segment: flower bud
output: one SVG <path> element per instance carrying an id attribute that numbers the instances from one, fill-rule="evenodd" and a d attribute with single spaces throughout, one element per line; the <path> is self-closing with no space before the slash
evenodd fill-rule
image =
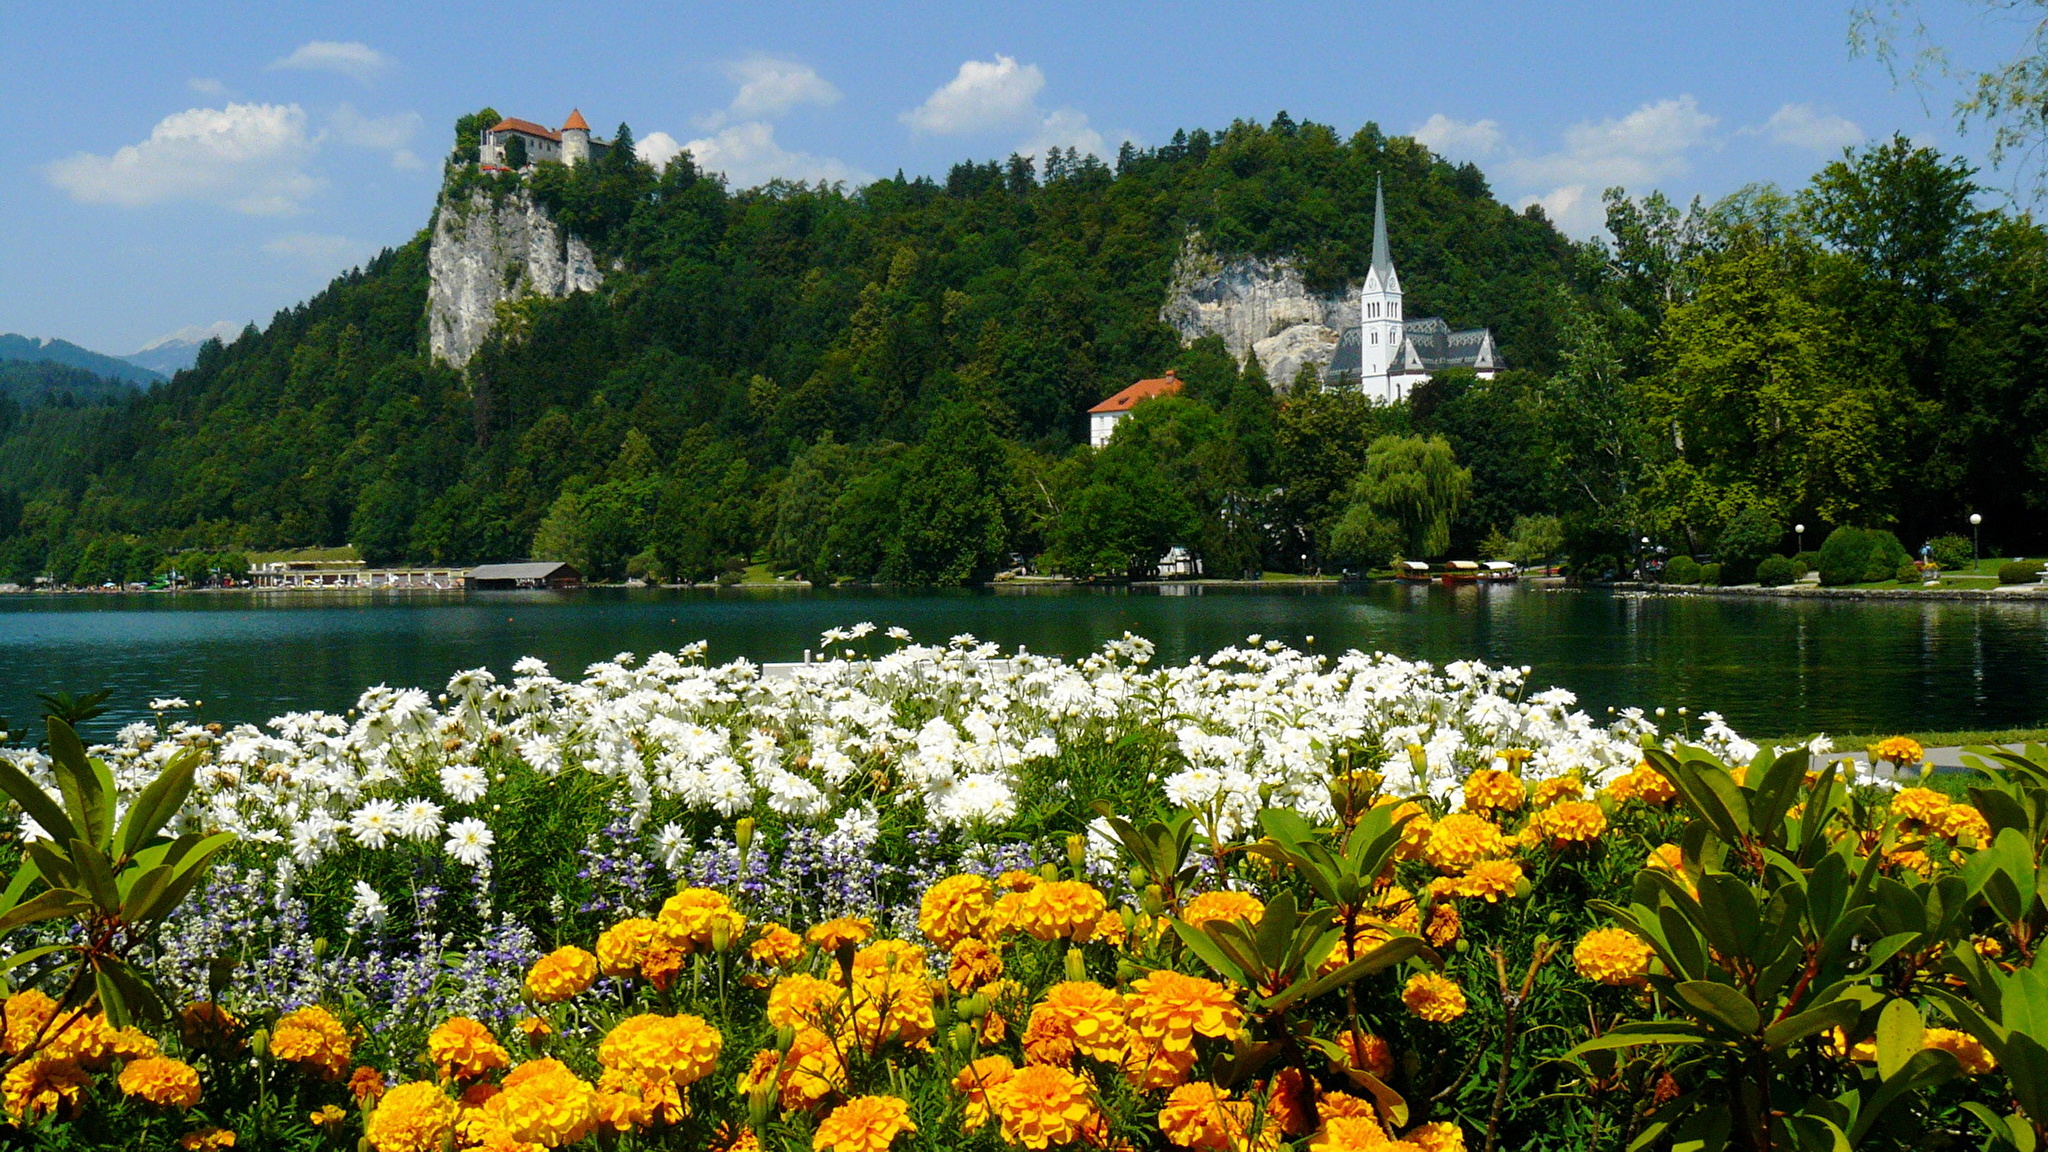
<path id="1" fill-rule="evenodd" d="M 270 1035 L 267 1029 L 257 1029 L 252 1034 L 249 1041 L 250 1047 L 255 1056 L 260 1058 L 266 1055 Z"/>
<path id="2" fill-rule="evenodd" d="M 737 849 L 742 856 L 749 852 L 756 828 L 756 820 L 751 817 L 742 817 L 735 826 L 735 841 Z"/>
<path id="3" fill-rule="evenodd" d="M 1087 857 L 1085 837 L 1078 834 L 1068 835 L 1066 842 L 1069 863 L 1078 878 L 1084 877 Z"/>
<path id="4" fill-rule="evenodd" d="M 1079 946 L 1071 946 L 1065 954 L 1065 967 L 1067 979 L 1074 982 L 1086 982 L 1088 978 L 1084 956 Z"/>

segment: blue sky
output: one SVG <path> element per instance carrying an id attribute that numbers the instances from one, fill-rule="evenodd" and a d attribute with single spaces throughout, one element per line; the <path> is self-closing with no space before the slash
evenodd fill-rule
<path id="1" fill-rule="evenodd" d="M 951 162 L 1070 144 L 1111 154 L 1122 139 L 1158 145 L 1176 130 L 1288 112 L 1351 132 L 1368 119 L 1482 166 L 1504 200 L 1540 199 L 1574 235 L 1597 229 L 1599 189 L 1612 184 L 1713 198 L 1754 180 L 1796 185 L 1845 145 L 1897 131 L 1976 158 L 1984 135 L 1958 136 L 1950 111 L 1957 89 L 1896 87 L 1881 64 L 1849 54 L 1847 3 L 1723 0 L 1710 3 L 1412 3 L 1116 4 L 456 3 L 339 4 L 10 4 L 0 16 L 0 306 L 0 330 L 59 337 L 119 355 L 183 327 L 267 319 L 382 247 L 402 243 L 426 223 L 454 117 L 483 105 L 557 126 L 577 106 L 604 137 L 623 119 L 657 155 L 687 144 L 743 185 L 774 176 L 858 180 L 896 172 L 942 175 Z M 2021 43 L 2015 18 L 1963 0 L 1929 0 L 1921 11 L 1959 63 L 1997 59 Z"/>

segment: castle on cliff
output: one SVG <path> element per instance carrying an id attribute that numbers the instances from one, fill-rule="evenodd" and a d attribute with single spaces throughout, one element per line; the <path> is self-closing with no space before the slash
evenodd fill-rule
<path id="1" fill-rule="evenodd" d="M 1481 379 L 1491 379 L 1503 366 L 1489 328 L 1454 330 L 1439 316 L 1406 321 L 1403 314 L 1403 292 L 1390 255 L 1382 189 L 1376 185 L 1372 262 L 1360 292 L 1359 325 L 1343 332 L 1325 374 L 1325 384 L 1358 388 L 1371 398 L 1390 403 L 1405 398 L 1414 386 L 1429 379 L 1433 372 L 1456 368 L 1472 369 Z"/>
<path id="2" fill-rule="evenodd" d="M 527 120 L 507 118 L 481 132 L 479 162 L 483 168 L 507 168 L 506 149 L 515 137 L 524 143 L 528 166 L 544 160 L 555 160 L 571 167 L 607 152 L 612 144 L 594 138 L 587 122 L 578 110 L 573 109 L 560 130 L 552 130 Z"/>

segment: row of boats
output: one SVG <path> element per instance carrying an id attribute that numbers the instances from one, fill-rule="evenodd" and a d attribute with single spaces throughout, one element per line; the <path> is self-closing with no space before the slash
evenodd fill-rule
<path id="1" fill-rule="evenodd" d="M 1520 570 L 1515 563 L 1499 560 L 1482 562 L 1467 560 L 1453 560 L 1434 566 L 1422 561 L 1409 560 L 1397 562 L 1394 568 L 1396 577 L 1403 581 L 1418 583 L 1441 583 L 1447 585 L 1475 582 L 1514 582 L 1520 578 Z"/>

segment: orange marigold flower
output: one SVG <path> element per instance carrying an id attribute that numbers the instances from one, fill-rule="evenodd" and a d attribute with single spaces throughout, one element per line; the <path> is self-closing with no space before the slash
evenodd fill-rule
<path id="1" fill-rule="evenodd" d="M 309 1114 L 307 1121 L 317 1127 L 328 1128 L 336 1128 L 346 1120 L 347 1113 L 338 1106 L 327 1104 Z"/>
<path id="2" fill-rule="evenodd" d="M 1000 977 L 1004 969 L 1004 963 L 999 952 L 983 940 L 970 938 L 959 942 L 953 949 L 948 968 L 948 981 L 955 990 L 962 993 L 970 993 Z"/>
<path id="3" fill-rule="evenodd" d="M 1420 1149 L 1424 1152 L 1466 1152 L 1466 1146 L 1462 1130 L 1455 1122 L 1438 1121 L 1420 1125 L 1404 1134 L 1403 1141 Z"/>
<path id="4" fill-rule="evenodd" d="M 1923 1035 L 1923 1048 L 1945 1050 L 1954 1055 L 1966 1075 L 1982 1075 L 1995 1070 L 1998 1066 L 1995 1058 L 1981 1042 L 1967 1033 L 1947 1028 L 1926 1028 Z"/>
<path id="5" fill-rule="evenodd" d="M 1589 931 L 1575 946 L 1573 954 L 1574 964 L 1581 977 L 1611 986 L 1640 986 L 1644 984 L 1652 954 L 1650 946 L 1634 933 L 1618 927 L 1601 927 Z"/>
<path id="6" fill-rule="evenodd" d="M 1549 778 L 1537 783 L 1533 790 L 1532 801 L 1534 808 L 1544 808 L 1562 800 L 1574 800 L 1584 798 L 1584 782 L 1576 775 Z"/>
<path id="7" fill-rule="evenodd" d="M 789 968 L 802 960 L 806 952 L 806 946 L 802 937 L 787 927 L 778 923 L 769 922 L 761 926 L 760 933 L 750 946 L 749 954 L 756 961 L 772 967 Z"/>
<path id="8" fill-rule="evenodd" d="M 1439 1023 L 1447 1023 L 1461 1017 L 1467 1009 L 1467 1002 L 1460 986 L 1455 982 L 1437 973 L 1417 973 L 1407 981 L 1402 993 L 1402 1000 L 1410 1013 L 1424 1020 Z"/>
<path id="9" fill-rule="evenodd" d="M 834 1109 L 816 1129 L 811 1143 L 815 1152 L 885 1152 L 898 1134 L 917 1131 L 916 1125 L 909 1119 L 907 1102 L 897 1096 L 856 1096 Z"/>
<path id="10" fill-rule="evenodd" d="M 1133 1086 L 1143 1090 L 1151 1090 L 1176 1087 L 1186 1082 L 1197 1060 L 1197 1054 L 1191 1046 L 1168 1048 L 1158 1041 L 1133 1033 L 1122 1062 L 1122 1069 Z"/>
<path id="11" fill-rule="evenodd" d="M 978 1129 L 992 1115 L 988 1097 L 990 1092 L 1014 1074 L 1015 1066 L 1007 1056 L 993 1055 L 974 1060 L 952 1079 L 952 1088 L 966 1098 L 963 1126 L 968 1132 Z"/>
<path id="12" fill-rule="evenodd" d="M 1908 737 L 1896 736 L 1887 738 L 1867 747 L 1867 752 L 1871 759 L 1886 761 L 1898 766 L 1918 765 L 1924 758 L 1924 747 L 1918 742 Z"/>
<path id="13" fill-rule="evenodd" d="M 1463 933 L 1461 915 L 1454 903 L 1438 903 L 1432 907 L 1426 928 L 1423 934 L 1433 947 L 1441 948 L 1453 946 Z M 1476 865 L 1475 870 L 1482 866 Z"/>
<path id="14" fill-rule="evenodd" d="M 779 1105 L 782 1109 L 808 1109 L 837 1092 L 846 1072 L 838 1050 L 829 1037 L 814 1029 L 797 1029 L 788 1053 L 767 1050 L 757 1053 L 747 1072 L 739 1076 L 738 1089 L 744 1095 L 772 1085 Z"/>
<path id="15" fill-rule="evenodd" d="M 599 1045 L 597 1056 L 602 1066 L 665 1079 L 680 1087 L 686 1086 L 713 1072 L 722 1047 L 722 1034 L 700 1017 L 692 1015 L 665 1016 L 644 1014 L 627 1018 L 614 1027 Z"/>
<path id="16" fill-rule="evenodd" d="M 835 952 L 845 944 L 860 945 L 873 935 L 873 923 L 867 919 L 855 917 L 842 917 L 814 926 L 807 932 L 806 937 L 810 944 L 826 952 Z"/>
<path id="17" fill-rule="evenodd" d="M 625 976 L 637 973 L 660 932 L 660 926 L 653 920 L 645 918 L 629 918 L 607 929 L 598 938 L 596 949 L 598 968 L 604 975 Z"/>
<path id="18" fill-rule="evenodd" d="M 331 1079 L 339 1077 L 347 1067 L 354 1048 L 354 1039 L 335 1017 L 324 1007 L 313 1005 L 296 1010 L 280 1019 L 272 1034 L 269 1050 L 274 1057 L 320 1073 Z"/>
<path id="19" fill-rule="evenodd" d="M 1038 940 L 1067 939 L 1084 942 L 1090 938 L 1096 924 L 1107 911 L 1107 901 L 1098 889 L 1086 883 L 1071 880 L 1045 882 L 1024 893 L 1015 924 Z"/>
<path id="20" fill-rule="evenodd" d="M 1390 1140 L 1377 1118 L 1369 1114 L 1365 1116 L 1344 1116 L 1326 1117 L 1323 1128 L 1309 1143 L 1309 1152 L 1392 1152 L 1400 1147 Z M 1398 1152 L 1410 1152 L 1407 1148 Z"/>
<path id="21" fill-rule="evenodd" d="M 1194 928 L 1212 921 L 1238 921 L 1255 925 L 1263 915 L 1265 906 L 1258 898 L 1249 893 L 1235 890 L 1220 890 L 1202 893 L 1190 900 L 1181 913 L 1180 920 Z"/>
<path id="22" fill-rule="evenodd" d="M 717 891 L 701 888 L 687 888 L 665 901 L 657 917 L 662 939 L 683 952 L 722 949 L 741 938 L 746 928 L 746 917 L 732 908 L 729 898 Z"/>
<path id="23" fill-rule="evenodd" d="M 1463 786 L 1465 806 L 1474 811 L 1512 811 L 1520 808 L 1527 797 L 1522 781 L 1512 773 L 1488 768 L 1478 768 L 1468 775 Z"/>
<path id="24" fill-rule="evenodd" d="M 56 1013 L 56 1001 L 34 988 L 12 993 L 6 998 L 4 1009 L 6 1020 L 4 1043 L 6 1055 L 22 1055 Z"/>
<path id="25" fill-rule="evenodd" d="M 434 1083 L 414 1082 L 401 1085 L 389 1092 L 370 1116 L 365 1133 L 368 1142 L 378 1152 L 440 1152 L 453 1130 L 459 1107 Z"/>
<path id="26" fill-rule="evenodd" d="M 139 1097 L 155 1105 L 188 1108 L 198 1103 L 202 1091 L 197 1071 L 183 1061 L 160 1056 L 152 1056 L 129 1062 L 119 1075 L 118 1084 L 124 1095 Z"/>
<path id="27" fill-rule="evenodd" d="M 1901 790 L 1891 801 L 1891 813 L 1897 819 L 1930 826 L 1939 826 L 1950 804 L 1948 797 L 1941 793 L 1927 788 L 1914 787 Z"/>
<path id="28" fill-rule="evenodd" d="M 18 1120 L 29 1121 L 53 1113 L 68 1117 L 78 1115 L 81 1094 L 91 1085 L 91 1076 L 74 1060 L 37 1057 L 16 1066 L 0 1082 L 0 1098 L 4 1098 L 8 1114 Z"/>
<path id="29" fill-rule="evenodd" d="M 512 1140 L 558 1148 L 581 1140 L 594 1131 L 599 1118 L 598 1094 L 594 1086 L 580 1079 L 558 1060 L 543 1058 L 524 1062 L 503 1079 L 502 1090 L 488 1100 L 482 1109 L 487 1128 L 495 1128 Z"/>
<path id="30" fill-rule="evenodd" d="M 179 1147 L 187 1152 L 208 1152 L 219 1149 L 236 1147 L 236 1134 L 233 1130 L 217 1126 L 210 1126 L 187 1134 L 179 1140 Z"/>
<path id="31" fill-rule="evenodd" d="M 1366 1071 L 1377 1077 L 1383 1078 L 1391 1074 L 1393 1066 L 1391 1048 L 1384 1038 L 1371 1034 L 1360 1035 L 1348 1030 L 1336 1037 L 1337 1046 L 1346 1054 L 1349 1067 Z"/>
<path id="32" fill-rule="evenodd" d="M 494 1070 L 510 1067 L 510 1055 L 486 1026 L 472 1019 L 460 1016 L 451 1018 L 432 1030 L 427 1041 L 427 1054 L 442 1077 L 460 1080 L 475 1080 Z"/>
<path id="33" fill-rule="evenodd" d="M 387 1092 L 386 1080 L 377 1070 L 369 1066 L 359 1066 L 352 1074 L 348 1084 L 349 1092 L 360 1108 L 379 1099 Z"/>
<path id="34" fill-rule="evenodd" d="M 1988 822 L 1975 806 L 1964 804 L 1952 804 L 1940 815 L 1938 829 L 1943 836 L 1963 845 L 1987 846 L 1993 841 Z"/>
<path id="35" fill-rule="evenodd" d="M 587 991 L 598 975 L 598 959 L 586 950 L 574 946 L 565 946 L 541 958 L 530 969 L 525 981 L 526 992 L 536 1001 L 542 1003 L 559 1003 Z"/>
<path id="36" fill-rule="evenodd" d="M 1610 783 L 1605 791 L 1618 803 L 1637 801 L 1651 805 L 1662 805 L 1674 800 L 1677 794 L 1675 786 L 1664 774 L 1643 760 L 1633 770 Z"/>
<path id="37" fill-rule="evenodd" d="M 926 891 L 920 902 L 918 928 L 939 949 L 951 951 L 962 941 L 980 935 L 986 926 L 993 901 L 991 884 L 985 877 L 963 873 L 943 879 Z"/>
<path id="38" fill-rule="evenodd" d="M 794 973 L 783 977 L 771 988 L 766 1005 L 766 1018 L 773 1027 L 810 1027 L 831 1030 L 845 991 L 837 984 L 808 974 Z"/>
<path id="39" fill-rule="evenodd" d="M 1000 1121 L 1002 1138 L 1009 1143 L 1036 1150 L 1075 1142 L 1096 1113 L 1089 1083 L 1065 1069 L 1036 1064 L 1014 1072 L 986 1091 L 987 1102 Z"/>
<path id="40" fill-rule="evenodd" d="M 536 1015 L 525 1015 L 516 1022 L 516 1026 L 529 1042 L 535 1042 L 555 1032 L 553 1026 L 546 1020 Z"/>
<path id="41" fill-rule="evenodd" d="M 1455 813 L 1438 820 L 1431 829 L 1423 853 L 1428 862 L 1445 871 L 1460 870 L 1479 860 L 1505 855 L 1507 848 L 1505 839 L 1499 827 L 1483 817 L 1468 813 Z"/>
<path id="42" fill-rule="evenodd" d="M 1303 1079 L 1299 1069 L 1290 1067 L 1279 1072 L 1265 1086 L 1264 1114 L 1266 1127 L 1281 1136 L 1291 1137 L 1303 1135 L 1309 1131 L 1308 1115 L 1303 1106 L 1304 1092 Z"/>
<path id="43" fill-rule="evenodd" d="M 1595 841 L 1605 832 L 1608 823 L 1606 815 L 1597 804 L 1586 801 L 1565 801 L 1538 813 L 1531 821 L 1532 830 L 1556 847 Z"/>
<path id="44" fill-rule="evenodd" d="M 1180 1147 L 1211 1152 L 1228 1152 L 1243 1136 L 1251 1120 L 1251 1102 L 1233 1100 L 1229 1093 L 1207 1082 L 1194 1082 L 1175 1087 L 1159 1114 L 1159 1128 L 1168 1140 Z"/>
<path id="45" fill-rule="evenodd" d="M 1166 1050 L 1191 1051 L 1195 1035 L 1221 1039 L 1239 1032 L 1243 1024 L 1243 1013 L 1226 988 L 1217 982 L 1162 968 L 1133 982 L 1131 992 L 1124 999 L 1130 1029 Z"/>
<path id="46" fill-rule="evenodd" d="M 1439 895 L 1480 898 L 1492 903 L 1515 894 L 1524 880 L 1524 871 L 1518 862 L 1511 860 L 1482 860 L 1474 863 L 1461 875 L 1444 877 L 1431 883 L 1431 889 Z"/>
<path id="47" fill-rule="evenodd" d="M 1019 870 L 1011 870 L 1001 874 L 996 883 L 998 887 L 1010 892 L 1025 892 L 1035 887 L 1042 882 L 1042 878 L 1035 873 Z"/>
<path id="48" fill-rule="evenodd" d="M 1076 1052 L 1089 1058 L 1111 1063 L 1119 1062 L 1127 1046 L 1127 1031 L 1123 999 L 1113 990 L 1089 981 L 1069 981 L 1054 985 L 1047 990 L 1044 1001 L 1033 1010 L 1026 1036 L 1027 1056 L 1034 1030 L 1054 1032 L 1067 1043 L 1069 1054 Z M 1067 1058 L 1032 1062 L 1066 1064 Z"/>

